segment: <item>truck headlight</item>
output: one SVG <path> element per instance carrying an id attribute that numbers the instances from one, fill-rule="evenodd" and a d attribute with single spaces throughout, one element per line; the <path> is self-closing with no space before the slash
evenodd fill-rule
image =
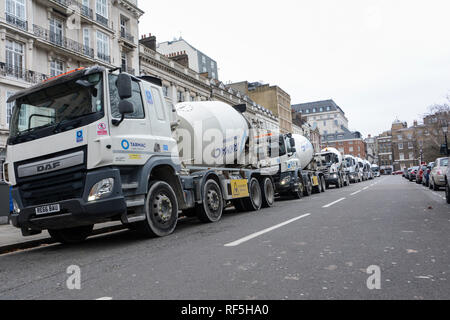
<path id="1" fill-rule="evenodd" d="M 285 185 L 289 183 L 290 183 L 291 179 L 291 176 L 288 176 L 283 179 L 282 180 L 280 184 L 284 186 Z"/>
<path id="2" fill-rule="evenodd" d="M 16 214 L 20 214 L 21 211 L 19 206 L 16 200 L 14 199 L 12 200 L 13 204 L 13 213 Z"/>
<path id="3" fill-rule="evenodd" d="M 91 192 L 90 190 L 88 201 L 90 202 L 98 200 L 106 197 L 112 194 L 114 186 L 114 179 L 112 178 L 107 178 L 109 179 L 104 179 L 100 181 L 92 187 Z"/>

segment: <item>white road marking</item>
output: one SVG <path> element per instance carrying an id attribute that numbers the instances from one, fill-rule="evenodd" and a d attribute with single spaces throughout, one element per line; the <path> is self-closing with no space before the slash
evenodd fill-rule
<path id="1" fill-rule="evenodd" d="M 275 230 L 292 223 L 299 220 L 307 217 L 311 215 L 310 213 L 290 220 L 272 227 L 266 229 L 255 233 L 236 241 L 230 243 L 225 245 L 225 247 L 235 247 L 249 241 L 262 235 L 270 232 Z"/>
<path id="2" fill-rule="evenodd" d="M 365 187 L 365 188 L 362 189 L 365 190 L 369 189 L 369 187 Z"/>
<path id="3" fill-rule="evenodd" d="M 103 297 L 95 300 L 98 301 L 109 301 L 114 299 L 111 297 Z"/>
<path id="4" fill-rule="evenodd" d="M 346 199 L 347 198 L 342 198 L 338 200 L 327 205 L 323 206 L 323 208 L 328 208 Z"/>
<path id="5" fill-rule="evenodd" d="M 363 191 L 361 190 L 358 191 L 351 194 L 351 196 L 353 196 L 360 193 L 361 192 Z"/>

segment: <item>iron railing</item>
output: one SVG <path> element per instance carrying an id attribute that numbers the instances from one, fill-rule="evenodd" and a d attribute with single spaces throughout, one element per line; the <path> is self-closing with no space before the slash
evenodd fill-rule
<path id="1" fill-rule="evenodd" d="M 81 54 L 94 58 L 94 50 L 91 48 L 73 40 L 65 37 L 58 33 L 52 32 L 37 25 L 33 25 L 33 31 L 36 36 L 53 44 L 59 47 Z"/>
<path id="2" fill-rule="evenodd" d="M 98 22 L 103 25 L 107 27 L 108 27 L 108 21 L 109 23 L 108 19 L 97 13 L 96 14 L 96 18 L 97 22 Z"/>
<path id="3" fill-rule="evenodd" d="M 103 53 L 98 52 L 97 55 L 98 59 L 99 59 L 105 62 L 110 63 L 111 59 L 110 56 Z"/>
<path id="4" fill-rule="evenodd" d="M 20 66 L 16 66 L 7 64 L 3 62 L 0 62 L 0 76 L 9 77 L 22 80 L 26 82 L 34 84 L 39 83 L 49 78 L 50 77 L 44 74 L 26 69 Z"/>
<path id="5" fill-rule="evenodd" d="M 75 0 L 54 0 L 52 1 L 56 2 L 65 7 L 76 6 L 80 9 L 80 14 L 91 19 L 94 19 L 93 10 L 87 6 L 86 6 L 79 2 Z"/>
<path id="6" fill-rule="evenodd" d="M 123 38 L 132 43 L 134 43 L 134 36 L 133 36 L 125 31 L 126 30 L 121 30 L 120 34 L 121 38 Z"/>
<path id="7" fill-rule="evenodd" d="M 28 30 L 28 23 L 27 21 L 15 16 L 11 14 L 6 12 L 6 21 L 7 23 L 12 25 L 23 30 Z"/>

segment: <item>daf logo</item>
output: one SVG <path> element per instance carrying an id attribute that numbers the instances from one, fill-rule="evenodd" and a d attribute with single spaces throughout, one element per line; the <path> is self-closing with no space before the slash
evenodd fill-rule
<path id="1" fill-rule="evenodd" d="M 51 164 L 49 164 L 41 165 L 37 167 L 37 172 L 41 173 L 42 172 L 53 170 L 54 170 L 61 166 L 61 163 L 59 162 L 55 162 Z"/>

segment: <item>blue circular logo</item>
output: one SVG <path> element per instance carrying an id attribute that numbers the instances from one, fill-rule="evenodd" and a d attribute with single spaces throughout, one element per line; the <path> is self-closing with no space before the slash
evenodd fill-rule
<path id="1" fill-rule="evenodd" d="M 121 145 L 124 150 L 128 150 L 130 148 L 130 144 L 127 140 L 123 140 L 121 144 Z"/>

